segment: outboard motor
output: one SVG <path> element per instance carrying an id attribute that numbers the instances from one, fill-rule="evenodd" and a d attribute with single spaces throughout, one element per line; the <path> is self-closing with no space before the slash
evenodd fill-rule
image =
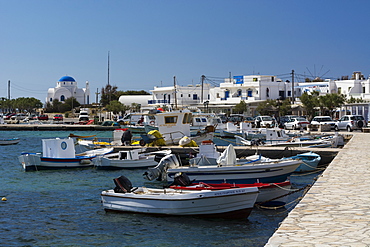
<path id="1" fill-rule="evenodd" d="M 132 184 L 130 180 L 124 176 L 123 175 L 119 177 L 114 179 L 113 180 L 116 186 L 114 189 L 114 192 L 117 193 L 128 193 L 132 192 Z"/>
<path id="2" fill-rule="evenodd" d="M 176 173 L 174 177 L 174 181 L 171 185 L 188 186 L 192 184 L 192 182 L 189 177 L 188 177 L 186 173 L 180 172 L 178 173 Z"/>
<path id="3" fill-rule="evenodd" d="M 264 144 L 264 142 L 260 139 L 252 139 L 251 141 L 251 145 L 254 146 L 260 146 Z"/>
<path id="4" fill-rule="evenodd" d="M 176 155 L 172 154 L 169 154 L 162 158 L 159 162 L 157 166 L 153 168 L 148 168 L 148 170 L 143 174 L 144 178 L 150 181 L 157 179 L 158 181 L 162 181 L 166 180 L 166 172 L 168 168 L 177 167 L 181 166 L 180 165 Z"/>

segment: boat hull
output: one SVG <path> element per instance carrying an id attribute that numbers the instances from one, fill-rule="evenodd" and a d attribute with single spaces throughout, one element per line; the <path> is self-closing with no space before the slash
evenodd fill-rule
<path id="1" fill-rule="evenodd" d="M 301 173 L 308 172 L 316 170 L 319 163 L 320 163 L 321 159 L 320 155 L 311 152 L 307 153 L 299 154 L 291 158 L 301 159 L 303 162 L 296 170 L 295 172 Z"/>
<path id="2" fill-rule="evenodd" d="M 270 183 L 283 182 L 287 180 L 288 176 L 292 174 L 303 161 L 298 160 L 289 160 L 285 161 L 265 163 L 244 165 L 224 166 L 220 167 L 216 166 L 183 167 L 167 169 L 167 181 L 171 184 L 174 180 L 175 174 L 181 172 L 187 174 L 191 181 L 211 183 L 222 183 L 226 182 L 229 183 L 248 184 L 260 182 L 263 183 Z"/>
<path id="3" fill-rule="evenodd" d="M 252 209 L 257 198 L 258 192 L 258 188 L 238 188 L 219 191 L 204 191 L 181 192 L 171 189 L 148 189 L 153 192 L 147 193 L 116 193 L 112 190 L 102 192 L 101 195 L 104 209 L 108 211 L 113 211 L 162 215 L 185 216 L 220 217 L 248 217 Z"/>
<path id="4" fill-rule="evenodd" d="M 103 170 L 111 170 L 126 169 L 145 168 L 152 167 L 156 166 L 159 163 L 153 159 L 155 159 L 155 155 L 150 155 L 152 156 L 147 156 L 144 158 L 136 160 L 128 160 L 112 159 L 102 156 L 100 156 L 93 160 L 96 169 Z"/>
<path id="5" fill-rule="evenodd" d="M 25 171 L 48 170 L 53 169 L 57 169 L 80 168 L 86 168 L 94 166 L 91 160 L 93 157 L 82 156 L 74 158 L 53 158 L 41 157 L 36 154 L 24 154 L 19 157 L 19 161 L 22 165 Z"/>
<path id="6" fill-rule="evenodd" d="M 287 195 L 291 188 L 291 184 L 288 180 L 284 182 L 276 183 L 265 183 L 243 184 L 233 184 L 227 183 L 213 184 L 209 184 L 203 183 L 193 184 L 189 186 L 184 186 L 174 185 L 170 187 L 178 190 L 218 190 L 234 188 L 245 188 L 256 187 L 260 190 L 256 201 L 257 204 L 266 205 L 282 205 L 286 204 L 287 199 Z"/>
<path id="7" fill-rule="evenodd" d="M 0 145 L 14 145 L 19 143 L 20 141 L 20 139 L 16 138 L 13 138 L 9 139 L 0 139 Z"/>

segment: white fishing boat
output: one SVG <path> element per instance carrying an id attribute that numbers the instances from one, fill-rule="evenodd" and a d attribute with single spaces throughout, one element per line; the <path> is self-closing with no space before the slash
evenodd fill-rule
<path id="1" fill-rule="evenodd" d="M 171 151 L 161 151 L 148 153 L 144 153 L 142 149 L 133 149 L 131 150 L 126 150 L 99 156 L 98 156 L 92 160 L 96 168 L 101 170 L 128 169 L 141 168 L 154 167 L 159 163 L 155 159 L 156 155 L 159 152 L 167 154 Z"/>
<path id="2" fill-rule="evenodd" d="M 268 146 L 272 147 L 276 146 L 289 147 L 337 147 L 344 142 L 339 140 L 344 138 L 336 133 L 330 137 L 326 136 L 320 137 L 314 137 L 316 138 L 306 136 L 292 137 L 286 134 L 283 129 L 266 129 L 266 139 L 262 140 L 258 139 L 248 140 L 240 136 L 235 136 L 237 145 L 256 146 Z"/>
<path id="3" fill-rule="evenodd" d="M 316 170 L 318 165 L 319 164 L 321 160 L 321 156 L 315 153 L 311 152 L 307 152 L 305 153 L 297 154 L 297 155 L 289 157 L 287 158 L 294 159 L 299 159 L 303 161 L 303 163 L 294 171 L 297 172 L 308 172 Z"/>
<path id="4" fill-rule="evenodd" d="M 1 138 L 0 141 L 0 145 L 14 145 L 19 143 L 20 141 L 20 139 L 18 138 Z"/>
<path id="5" fill-rule="evenodd" d="M 176 174 L 179 173 L 186 173 L 192 181 L 211 183 L 223 183 L 221 182 L 246 184 L 259 182 L 266 183 L 282 182 L 287 180 L 288 176 L 293 173 L 302 162 L 301 160 L 288 159 L 284 160 L 279 160 L 268 162 L 246 161 L 237 161 L 235 151 L 232 145 L 229 145 L 227 149 L 221 154 L 217 161 L 217 164 L 205 165 L 181 166 L 176 156 L 172 154 L 170 154 L 161 159 L 157 166 L 153 168 L 150 168 L 143 174 L 144 178 L 151 181 L 155 179 L 165 181 L 172 183 Z"/>
<path id="6" fill-rule="evenodd" d="M 62 139 L 57 138 L 53 139 L 42 139 L 42 145 L 43 153 L 22 153 L 19 157 L 19 161 L 23 167 L 25 171 L 49 169 L 79 168 L 93 167 L 92 159 L 99 155 L 106 154 L 112 152 L 114 148 L 108 148 L 89 150 L 83 153 L 77 154 L 75 152 L 74 140 L 70 138 L 66 139 Z"/>
<path id="7" fill-rule="evenodd" d="M 286 204 L 288 197 L 287 195 L 291 192 L 291 184 L 289 180 L 284 182 L 274 183 L 264 183 L 242 184 L 236 184 L 226 183 L 212 184 L 201 182 L 197 183 L 193 183 L 185 186 L 181 185 L 171 185 L 170 188 L 181 190 L 219 190 L 235 188 L 245 188 L 256 187 L 260 190 L 256 202 L 258 204 L 268 205 L 270 206 L 274 205 L 275 206 L 282 205 Z"/>
<path id="8" fill-rule="evenodd" d="M 149 132 L 145 135 L 141 135 L 142 138 L 139 143 L 143 146 L 147 144 L 153 146 L 178 145 L 180 140 L 184 137 L 188 137 L 189 138 L 199 145 L 202 141 L 207 140 L 213 140 L 214 134 L 214 127 L 208 128 L 204 131 L 199 131 L 195 136 L 191 134 L 190 126 L 192 119 L 192 113 L 187 110 L 180 111 L 163 112 L 155 114 L 158 130 L 153 130 Z"/>
<path id="9" fill-rule="evenodd" d="M 219 191 L 206 190 L 194 191 L 184 191 L 166 188 L 167 189 L 161 189 L 141 187 L 133 189 L 130 181 L 126 178 L 122 176 L 114 180 L 116 187 L 114 190 L 106 190 L 101 193 L 103 208 L 107 211 L 127 212 L 160 215 L 183 216 L 217 217 L 230 218 L 244 218 L 248 217 L 256 201 L 258 194 L 258 187 L 226 189 Z"/>

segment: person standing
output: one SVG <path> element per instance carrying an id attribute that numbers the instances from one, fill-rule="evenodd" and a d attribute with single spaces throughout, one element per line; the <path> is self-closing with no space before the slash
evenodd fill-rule
<path id="1" fill-rule="evenodd" d="M 122 135 L 121 140 L 123 146 L 130 146 L 132 138 L 132 134 L 130 130 L 128 129 L 126 129 Z"/>

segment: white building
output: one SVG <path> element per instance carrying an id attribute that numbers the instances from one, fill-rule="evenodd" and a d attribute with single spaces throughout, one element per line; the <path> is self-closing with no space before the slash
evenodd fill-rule
<path id="1" fill-rule="evenodd" d="M 73 97 L 81 104 L 90 104 L 90 96 L 89 83 L 90 82 L 86 81 L 86 87 L 84 88 L 79 88 L 77 87 L 77 83 L 73 77 L 69 76 L 64 76 L 58 80 L 56 84 L 56 87 L 52 88 L 49 88 L 48 91 L 46 101 L 52 103 L 53 100 L 56 99 L 62 102 L 71 97 Z"/>
<path id="2" fill-rule="evenodd" d="M 232 78 L 226 78 L 223 83 L 221 83 L 219 87 L 212 88 L 210 91 L 210 103 L 214 104 L 217 103 L 229 103 L 238 104 L 241 100 L 245 100 L 247 102 L 260 101 L 264 101 L 268 99 L 283 99 L 290 96 L 290 92 L 291 91 L 287 92 L 287 82 L 284 82 L 274 76 L 254 75 L 250 75 L 246 76 L 235 76 Z"/>
<path id="3" fill-rule="evenodd" d="M 182 86 L 176 85 L 177 86 L 159 87 L 155 87 L 151 91 L 153 96 L 153 100 L 148 103 L 154 105 L 166 105 L 174 107 L 183 107 L 200 104 L 210 99 L 210 95 L 209 94 L 211 86 L 207 82 L 202 84 L 190 85 L 186 86 Z"/>
<path id="4" fill-rule="evenodd" d="M 352 97 L 366 100 L 370 100 L 370 79 L 365 79 L 361 72 L 355 72 L 350 80 L 334 80 L 328 79 L 323 82 L 295 82 L 293 86 L 290 81 L 283 81 L 275 76 L 263 75 L 251 75 L 235 76 L 232 78 L 226 78 L 222 84 L 218 87 L 213 87 L 207 83 L 194 85 L 182 86 L 153 87 L 152 94 L 139 99 L 137 95 L 130 98 L 120 98 L 121 103 L 127 104 L 128 102 L 135 103 L 139 103 L 144 107 L 146 100 L 148 108 L 153 107 L 166 105 L 170 108 L 172 107 L 185 108 L 189 107 L 201 109 L 206 109 L 212 112 L 229 111 L 243 100 L 249 107 L 247 114 L 252 115 L 256 114 L 255 110 L 260 102 L 270 99 L 274 100 L 278 99 L 282 100 L 293 96 L 292 91 L 294 86 L 294 92 L 295 102 L 299 103 L 299 97 L 305 92 L 319 91 L 319 95 L 325 95 L 329 93 L 342 93 L 348 98 Z"/>

